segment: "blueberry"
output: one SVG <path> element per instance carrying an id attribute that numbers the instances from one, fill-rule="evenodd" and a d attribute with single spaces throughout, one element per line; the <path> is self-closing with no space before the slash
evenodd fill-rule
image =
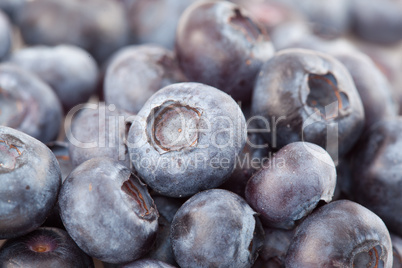
<path id="1" fill-rule="evenodd" d="M 322 207 L 308 217 L 297 228 L 286 257 L 286 267 L 368 267 L 378 267 L 391 268 L 393 260 L 390 235 L 385 225 L 381 219 L 371 211 L 356 203 L 346 200 L 336 201 Z"/>
<path id="2" fill-rule="evenodd" d="M 158 213 L 152 199 L 147 190 L 146 186 L 127 168 L 108 158 L 94 158 L 85 162 L 72 171 L 63 184 L 59 196 L 59 205 L 62 220 L 68 233 L 81 249 L 89 255 L 105 262 L 114 263 L 126 263 L 139 258 L 149 251 L 154 242 L 158 224 Z"/>
<path id="3" fill-rule="evenodd" d="M 82 107 L 78 114 L 72 118 L 72 122 L 70 128 L 71 132 L 67 132 L 67 138 L 69 142 L 68 149 L 72 164 L 75 167 L 92 158 L 101 157 L 109 157 L 130 168 L 130 160 L 125 143 L 126 133 L 126 124 L 125 119 L 129 120 L 130 115 L 122 112 L 113 106 L 106 106 L 101 103 Z"/>
<path id="4" fill-rule="evenodd" d="M 91 95 L 95 92 L 98 76 L 98 68 L 96 63 L 91 57 L 89 53 L 78 47 L 67 45 L 62 45 L 54 47 L 40 46 L 26 48 L 19 50 L 12 55 L 10 59 L 11 62 L 34 73 L 38 76 L 45 82 L 50 85 L 57 95 L 63 106 L 65 112 L 67 112 L 76 105 L 87 101 Z"/>
<path id="5" fill-rule="evenodd" d="M 0 57 L 0 61 L 4 59 L 7 56 L 11 49 L 12 43 L 12 32 L 10 24 L 8 19 L 4 13 L 0 10 Z M 0 5 L 0 9 L 1 9 L 1 3 Z"/>
<path id="6" fill-rule="evenodd" d="M 121 266 L 121 268 L 172 268 L 176 267 L 161 261 L 150 259 L 143 259 L 141 260 L 135 261 L 131 263 Z"/>
<path id="7" fill-rule="evenodd" d="M 310 26 L 315 33 L 326 38 L 335 38 L 343 35 L 348 32 L 350 25 L 350 1 L 346 0 L 331 0 L 327 1 L 313 0 L 296 1 L 298 0 L 286 0 L 282 2 L 294 8 L 306 16 L 306 17 L 310 23 Z"/>
<path id="8" fill-rule="evenodd" d="M 395 100 L 399 105 L 399 115 L 402 115 L 402 76 L 399 75 L 402 67 L 402 62 L 400 59 L 399 49 L 392 50 L 385 47 L 372 46 L 364 47 L 364 52 L 370 57 L 381 72 L 385 75 L 392 87 L 392 95 Z"/>
<path id="9" fill-rule="evenodd" d="M 341 63 L 329 55 L 309 50 L 299 49 L 287 49 L 279 52 L 263 66 L 256 82 L 252 105 L 253 113 L 265 119 L 258 121 L 260 127 L 270 132 L 265 134 L 265 138 L 270 142 L 272 146 L 280 148 L 289 143 L 301 140 L 317 144 L 327 149 L 336 161 L 337 155 L 342 156 L 348 152 L 358 139 L 362 131 L 364 123 L 364 109 L 359 95 L 349 73 Z"/>
<path id="10" fill-rule="evenodd" d="M 175 33 L 180 16 L 189 5 L 197 1 L 198 0 L 188 0 L 184 1 L 170 0 L 158 0 L 150 1 L 146 0 L 126 1 L 123 0 L 126 8 L 127 17 L 129 24 L 131 38 L 134 43 L 144 44 L 148 43 L 157 44 L 169 49 L 173 49 L 175 42 Z"/>
<path id="11" fill-rule="evenodd" d="M 352 188 L 356 201 L 360 203 L 381 217 L 387 225 L 389 229 L 399 235 L 402 235 L 402 197 L 400 193 L 402 190 L 402 178 L 401 174 L 402 162 L 402 138 L 401 134 L 402 130 L 402 118 L 395 119 L 383 120 L 374 125 L 360 143 L 354 156 L 352 164 L 353 170 L 353 184 Z"/>
<path id="12" fill-rule="evenodd" d="M 256 23 L 246 10 L 235 4 L 225 1 L 200 1 L 191 5 L 181 16 L 176 35 L 176 50 L 179 63 L 184 72 L 190 80 L 207 84 L 222 90 L 232 96 L 237 101 L 250 102 L 254 81 L 259 70 L 264 62 L 273 56 L 274 49 L 264 28 Z"/>
<path id="13" fill-rule="evenodd" d="M 61 183 L 61 177 L 60 168 L 54 155 L 46 146 L 37 140 L 21 132 L 4 126 L 0 126 L 0 239 L 6 239 L 20 236 L 32 231 L 39 227 L 44 221 L 57 201 L 57 197 Z"/>
<path id="14" fill-rule="evenodd" d="M 370 42 L 374 42 L 382 44 L 392 44 L 402 40 L 402 19 L 401 15 L 402 9 L 402 5 L 400 1 L 384 0 L 380 1 L 376 0 L 369 1 L 361 0 L 351 0 L 352 6 L 351 12 L 352 18 L 352 28 L 355 35 L 362 39 Z"/>
<path id="15" fill-rule="evenodd" d="M 315 44 L 319 38 L 314 36 L 308 24 L 304 21 L 300 21 L 296 20 L 297 21 L 291 21 L 285 22 L 279 25 L 271 31 L 270 36 L 272 40 L 273 45 L 278 51 L 289 48 L 306 48 L 302 45 L 308 42 L 308 44 L 312 43 Z M 307 47 L 311 50 L 313 48 Z M 310 42 L 313 40 L 315 42 Z"/>
<path id="16" fill-rule="evenodd" d="M 336 182 L 336 172 L 335 165 L 327 152 L 317 145 L 305 142 L 295 142 L 284 147 L 274 156 L 269 165 L 261 169 L 248 181 L 245 193 L 246 199 L 248 202 L 260 215 L 262 222 L 268 226 L 279 228 L 290 229 L 294 227 L 297 221 L 310 214 L 317 205 L 320 200 L 330 202 L 334 193 Z"/>
<path id="17" fill-rule="evenodd" d="M 123 49 L 116 54 L 108 65 L 105 76 L 104 89 L 105 100 L 107 104 L 114 104 L 119 108 L 134 114 L 139 112 L 146 101 L 158 90 L 170 84 L 180 82 L 184 82 L 186 79 L 179 68 L 176 58 L 173 52 L 159 46 L 153 45 L 144 45 L 140 46 L 130 46 Z"/>
<path id="18" fill-rule="evenodd" d="M 352 78 L 363 104 L 365 115 L 365 123 L 364 130 L 366 130 L 374 123 L 382 119 L 396 116 L 398 112 L 398 105 L 393 96 L 393 90 L 388 80 L 375 63 L 365 54 L 360 51 L 349 42 L 343 39 L 332 41 L 323 40 L 313 36 L 307 37 L 303 36 L 303 38 L 292 44 L 286 46 L 303 48 L 315 50 L 330 54 L 342 63 L 349 72 Z"/>
<path id="19" fill-rule="evenodd" d="M 0 10 L 1 10 L 8 15 L 8 16 L 12 22 L 16 22 L 19 13 L 22 9 L 27 1 L 28 0 L 0 0 Z"/>
<path id="20" fill-rule="evenodd" d="M 305 23 L 305 17 L 301 14 L 291 6 L 283 2 L 275 1 L 261 1 L 239 0 L 233 0 L 233 2 L 241 6 L 251 13 L 251 16 L 262 25 L 264 26 L 268 33 L 270 33 L 282 25 L 291 22 Z"/>
<path id="21" fill-rule="evenodd" d="M 165 87 L 154 94 L 145 104 L 132 124 L 128 136 L 128 146 L 131 160 L 137 172 L 152 189 L 163 195 L 174 197 L 190 196 L 202 190 L 217 187 L 227 179 L 234 170 L 236 155 L 240 153 L 246 141 L 246 126 L 244 116 L 240 108 L 230 96 L 215 88 L 200 83 L 178 83 Z"/>
<path id="22" fill-rule="evenodd" d="M 398 113 L 398 106 L 393 96 L 391 86 L 386 78 L 370 58 L 364 54 L 359 52 L 347 53 L 340 52 L 333 55 L 349 70 L 349 71 L 361 98 L 364 108 L 365 118 L 365 124 L 364 129 L 367 130 L 374 124 L 383 119 L 396 117 Z"/>
<path id="23" fill-rule="evenodd" d="M 173 220 L 171 230 L 171 237 L 176 260 L 180 267 L 251 267 L 258 255 L 258 251 L 262 244 L 263 231 L 258 221 L 256 214 L 244 200 L 240 196 L 225 190 L 214 189 L 199 193 L 190 198 L 178 211 Z"/>
<path id="24" fill-rule="evenodd" d="M 93 260 L 81 250 L 68 235 L 65 231 L 55 228 L 40 228 L 24 236 L 8 240 L 0 249 L 0 267 L 6 268 L 23 267 L 39 268 L 46 267 L 51 267 L 68 268 L 72 267 L 79 268 L 87 268 L 94 267 Z"/>
<path id="25" fill-rule="evenodd" d="M 17 129 L 43 142 L 48 142 L 56 139 L 61 125 L 62 115 L 62 111 L 60 103 L 56 96 L 49 86 L 33 74 L 18 67 L 8 64 L 0 64 L 0 125 L 7 126 Z"/>
<path id="26" fill-rule="evenodd" d="M 39 1 L 28 1 L 22 10 L 19 17 L 19 24 L 23 38 L 27 44 L 32 45 L 41 45 L 40 44 L 52 46 L 62 44 L 72 44 L 83 48 L 92 54 L 98 62 L 103 62 L 116 50 L 123 46 L 127 43 L 128 33 L 127 23 L 125 19 L 124 12 L 120 5 L 114 1 L 102 0 L 89 0 L 85 1 L 75 0 L 43 0 Z"/>

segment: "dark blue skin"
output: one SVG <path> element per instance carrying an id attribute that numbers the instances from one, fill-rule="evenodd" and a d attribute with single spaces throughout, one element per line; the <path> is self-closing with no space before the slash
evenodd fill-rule
<path id="1" fill-rule="evenodd" d="M 114 1 L 102 0 L 103 1 L 95 0 L 86 1 L 74 0 L 43 0 L 41 1 L 29 1 L 24 7 L 19 16 L 19 24 L 24 41 L 30 45 L 40 45 L 40 44 L 52 46 L 62 44 L 72 44 L 83 48 L 89 52 L 99 63 L 103 62 L 115 51 L 126 44 L 128 39 L 127 24 L 125 19 L 124 12 L 120 5 Z"/>
<path id="2" fill-rule="evenodd" d="M 402 39 L 402 19 L 401 15 L 402 9 L 402 5 L 400 1 L 384 0 L 374 0 L 370 1 L 360 0 L 353 0 L 351 5 L 352 27 L 354 34 L 366 41 L 382 44 L 394 44 Z"/>
<path id="3" fill-rule="evenodd" d="M 346 199 L 353 200 L 352 185 L 353 181 L 352 174 L 351 160 L 349 156 L 346 158 L 341 160 L 336 167 L 337 177 L 336 182 L 336 186 L 334 194 L 333 200 Z"/>
<path id="4" fill-rule="evenodd" d="M 402 149 L 402 139 L 401 135 L 402 129 L 402 118 L 398 117 L 397 119 L 393 119 L 381 121 L 374 125 L 370 131 L 361 141 L 357 149 L 352 162 L 353 174 L 353 182 L 352 187 L 354 199 L 371 210 L 382 218 L 390 230 L 398 235 L 402 235 L 402 197 L 400 193 L 402 190 L 402 157 L 401 153 Z"/>
<path id="5" fill-rule="evenodd" d="M 0 64 L 0 125 L 8 126 L 21 131 L 43 142 L 50 142 L 57 138 L 61 124 L 62 118 L 62 110 L 61 105 L 57 97 L 50 87 L 36 76 L 28 71 L 24 70 L 19 67 L 8 64 Z"/>
<path id="6" fill-rule="evenodd" d="M 62 182 L 64 181 L 73 169 L 73 165 L 72 165 L 68 151 L 68 142 L 61 142 L 57 141 L 46 144 L 51 150 L 55 156 L 60 166 Z M 64 229 L 64 227 L 60 217 L 59 208 L 56 204 L 52 210 L 52 211 L 48 216 L 45 222 L 42 226 L 53 227 Z"/>
<path id="7" fill-rule="evenodd" d="M 283 24 L 295 21 L 299 23 L 306 23 L 304 16 L 290 5 L 283 2 L 275 1 L 260 1 L 238 0 L 233 0 L 233 2 L 245 8 L 251 13 L 252 17 L 256 19 L 260 24 L 264 26 L 269 34 L 278 27 Z"/>
<path id="8" fill-rule="evenodd" d="M 131 116 L 116 109 L 109 110 L 110 106 L 106 106 L 102 103 L 98 104 L 99 109 L 87 108 L 82 109 L 72 120 L 71 127 L 71 133 L 67 133 L 67 139 L 69 143 L 68 148 L 70 159 L 74 167 L 75 167 L 92 158 L 99 157 L 109 157 L 130 168 L 130 160 L 125 143 L 126 131 L 126 126 L 124 120 Z M 95 142 L 97 144 L 91 145 L 87 144 Z M 119 122 L 121 118 L 123 122 Z"/>
<path id="9" fill-rule="evenodd" d="M 394 98 L 391 86 L 386 77 L 369 57 L 362 53 L 351 53 L 339 52 L 333 54 L 348 70 L 350 73 L 361 98 L 363 104 L 365 115 L 365 123 L 364 130 L 368 130 L 371 126 L 381 120 L 389 118 L 395 118 L 398 114 L 398 104 Z"/>
<path id="10" fill-rule="evenodd" d="M 255 78 L 263 63 L 273 56 L 274 49 L 264 28 L 258 24 L 254 20 L 246 10 L 235 4 L 227 1 L 199 1 L 188 7 L 180 19 L 176 35 L 176 51 L 180 66 L 190 81 L 201 82 L 215 87 L 229 94 L 237 101 L 241 101 L 245 103 L 250 101 Z"/>
<path id="11" fill-rule="evenodd" d="M 180 16 L 187 7 L 197 0 L 176 1 L 178 0 L 159 0 L 155 1 L 139 0 L 132 1 L 118 0 L 124 4 L 130 29 L 130 37 L 132 42 L 140 44 L 150 43 L 159 45 L 169 49 L 173 49 L 175 42 L 175 33 Z"/>
<path id="12" fill-rule="evenodd" d="M 66 142 L 55 141 L 55 142 L 48 143 L 46 144 L 51 150 L 55 156 L 59 164 L 61 171 L 62 179 L 63 183 L 64 181 L 73 169 L 73 166 L 68 152 L 69 144 Z"/>
<path id="13" fill-rule="evenodd" d="M 10 20 L 14 23 L 16 22 L 18 15 L 21 10 L 24 6 L 24 4 L 28 1 L 26 0 L 0 0 L 0 9 L 9 16 Z"/>
<path id="14" fill-rule="evenodd" d="M 12 44 L 12 33 L 11 26 L 7 17 L 0 9 L 0 61 L 1 61 L 8 55 L 11 50 Z"/>
<path id="15" fill-rule="evenodd" d="M 334 38 L 339 37 L 348 32 L 350 25 L 350 0 L 332 0 L 328 1 L 312 0 L 299 1 L 297 0 L 286 0 L 281 3 L 287 4 L 291 7 L 300 12 L 306 17 L 312 30 L 319 35 L 328 38 Z"/>
<path id="16" fill-rule="evenodd" d="M 36 46 L 22 49 L 15 52 L 10 57 L 9 61 L 36 74 L 45 82 L 50 85 L 57 95 L 66 113 L 73 107 L 78 104 L 86 102 L 95 91 L 98 81 L 98 69 L 97 64 L 90 54 L 81 48 L 69 45 L 61 45 L 54 47 L 40 46 Z"/>
<path id="17" fill-rule="evenodd" d="M 270 122 L 274 119 L 278 124 L 270 125 L 269 133 L 264 133 L 264 137 L 274 146 L 281 148 L 289 143 L 302 140 L 317 144 L 328 150 L 334 146 L 340 158 L 349 151 L 358 139 L 363 129 L 364 123 L 364 109 L 358 92 L 348 71 L 339 61 L 327 54 L 305 49 L 287 49 L 277 52 L 273 58 L 266 62 L 262 68 L 255 85 L 252 103 L 252 110 L 254 115 L 262 116 Z M 337 133 L 337 138 L 327 139 L 327 133 Z M 259 127 L 267 129 L 266 124 L 259 120 Z M 337 160 L 337 155 L 330 151 L 331 156 Z M 280 116 L 284 119 L 279 120 Z"/>
<path id="18" fill-rule="evenodd" d="M 62 221 L 68 233 L 82 250 L 91 256 L 108 263 L 124 263 L 136 260 L 148 252 L 155 240 L 158 224 L 158 212 L 146 187 L 129 169 L 108 158 L 95 158 L 85 162 L 76 168 L 64 182 L 59 195 L 59 205 Z"/>
<path id="19" fill-rule="evenodd" d="M 371 211 L 360 205 L 351 201 L 345 200 L 341 200 L 325 205 L 306 218 L 297 228 L 286 257 L 285 266 L 291 268 L 295 267 L 299 268 L 326 267 L 378 267 L 391 268 L 393 261 L 392 248 L 390 235 L 383 221 Z"/>
<path id="20" fill-rule="evenodd" d="M 150 259 L 143 259 L 121 266 L 121 268 L 174 268 L 177 266 L 173 266 L 167 263 L 165 263 L 161 261 Z"/>
<path id="21" fill-rule="evenodd" d="M 272 164 L 261 169 L 253 175 L 246 185 L 245 196 L 250 206 L 258 212 L 263 223 L 267 226 L 286 229 L 291 229 L 296 226 L 296 222 L 311 213 L 320 200 L 330 202 L 334 193 L 336 182 L 336 172 L 335 165 L 327 152 L 317 145 L 305 142 L 296 142 L 287 145 L 277 152 L 272 160 Z"/>
<path id="22" fill-rule="evenodd" d="M 172 265 L 177 265 L 174 256 L 170 239 L 170 232 L 171 224 L 173 220 L 175 214 L 182 204 L 183 203 L 175 199 L 162 196 L 154 196 L 153 199 L 158 210 L 160 216 L 158 220 L 158 231 L 156 240 L 150 252 L 145 256 L 151 259 L 162 261 L 168 263 Z"/>
<path id="23" fill-rule="evenodd" d="M 264 232 L 265 234 L 264 239 L 264 243 L 259 254 L 259 257 L 253 267 L 254 268 L 277 268 L 284 267 L 284 264 L 287 252 L 292 240 L 294 234 L 294 230 L 288 230 L 268 228 L 264 228 Z"/>
<path id="24" fill-rule="evenodd" d="M 176 260 L 180 267 L 251 267 L 258 255 L 258 251 L 261 247 L 263 242 L 263 230 L 255 213 L 247 203 L 239 196 L 227 190 L 213 189 L 196 194 L 183 204 L 176 214 L 173 220 L 171 230 L 171 239 Z"/>
<path id="25" fill-rule="evenodd" d="M 192 195 L 200 191 L 216 187 L 223 183 L 232 173 L 235 165 L 235 158 L 242 150 L 246 141 L 246 127 L 244 115 L 235 101 L 227 94 L 215 88 L 199 83 L 178 83 L 165 87 L 154 94 L 145 104 L 134 121 L 129 131 L 127 144 L 133 165 L 140 176 L 152 189 L 160 194 L 172 197 L 183 197 Z"/>
<path id="26" fill-rule="evenodd" d="M 219 188 L 225 189 L 233 192 L 243 197 L 244 199 L 246 185 L 249 179 L 257 172 L 272 153 L 269 149 L 269 147 L 261 148 L 256 148 L 259 146 L 268 146 L 265 140 L 260 133 L 252 133 L 248 132 L 248 140 L 241 153 L 236 160 L 235 168 L 229 179 L 222 184 Z M 248 126 L 248 129 L 254 129 L 256 128 Z"/>
<path id="27" fill-rule="evenodd" d="M 39 227 L 45 220 L 56 203 L 61 183 L 61 175 L 60 168 L 54 155 L 44 144 L 33 138 L 21 132 L 4 126 L 0 126 L 0 239 L 5 239 L 17 237 L 28 233 Z"/>
<path id="28" fill-rule="evenodd" d="M 0 267 L 5 268 L 21 268 L 26 267 L 37 268 L 50 267 L 69 268 L 73 267 L 78 268 L 90 268 L 94 267 L 93 260 L 80 249 L 68 235 L 65 231 L 55 228 L 40 228 L 24 236 L 8 240 L 0 249 Z"/>
<path id="29" fill-rule="evenodd" d="M 350 73 L 363 105 L 365 116 L 365 121 L 364 130 L 368 130 L 372 125 L 380 120 L 397 116 L 398 112 L 398 104 L 394 97 L 393 90 L 387 78 L 372 59 L 345 40 L 329 41 L 312 36 L 306 38 L 303 34 L 303 38 L 293 43 L 287 44 L 288 47 L 295 47 L 315 50 L 330 54 L 342 63 Z"/>
<path id="30" fill-rule="evenodd" d="M 113 104 L 117 107 L 126 111 L 134 114 L 138 113 L 146 101 L 158 90 L 166 86 L 174 83 L 187 81 L 185 77 L 178 65 L 177 60 L 173 52 L 162 47 L 154 45 L 143 45 L 141 46 L 132 46 L 126 47 L 116 53 L 108 65 L 105 76 L 104 89 L 105 100 L 107 104 Z"/>

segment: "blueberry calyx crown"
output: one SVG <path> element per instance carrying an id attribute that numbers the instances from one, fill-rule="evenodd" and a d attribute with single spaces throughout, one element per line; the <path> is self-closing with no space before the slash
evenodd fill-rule
<path id="1" fill-rule="evenodd" d="M 7 172 L 7 171 L 11 171 L 17 168 L 18 166 L 18 160 L 22 155 L 24 151 L 23 147 L 17 144 L 18 142 L 13 143 L 8 141 L 7 137 L 2 138 L 1 136 L 0 138 L 0 172 L 1 174 L 3 170 Z M 8 137 L 13 139 L 14 140 L 16 139 L 13 137 Z"/>
<path id="2" fill-rule="evenodd" d="M 185 105 L 175 101 L 170 100 L 165 102 L 161 105 L 153 109 L 150 114 L 147 121 L 147 130 L 148 142 L 161 154 L 172 151 L 179 151 L 185 148 L 195 147 L 197 145 L 199 136 L 198 130 L 198 126 L 201 119 L 201 113 L 199 110 L 188 105 Z"/>
<path id="3" fill-rule="evenodd" d="M 309 74 L 307 80 L 309 91 L 307 98 L 306 103 L 308 109 L 313 109 L 314 112 L 319 114 L 323 119 L 327 120 L 336 119 L 340 117 L 349 113 L 350 109 L 349 99 L 347 95 L 339 89 L 337 81 L 335 77 L 332 73 L 328 72 L 328 73 L 324 75 L 314 74 Z"/>

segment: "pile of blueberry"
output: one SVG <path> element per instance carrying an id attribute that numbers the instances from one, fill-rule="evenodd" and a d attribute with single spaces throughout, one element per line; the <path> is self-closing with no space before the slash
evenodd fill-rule
<path id="1" fill-rule="evenodd" d="M 340 267 L 357 268 L 402 268 L 402 117 L 402 0 L 119 0 L 0 0 L 0 268 L 94 267 L 99 268 L 167 268 L 171 267 L 290 268 Z"/>

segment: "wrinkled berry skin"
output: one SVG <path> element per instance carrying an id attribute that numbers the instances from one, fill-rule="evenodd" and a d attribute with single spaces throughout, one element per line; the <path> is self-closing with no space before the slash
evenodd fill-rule
<path id="1" fill-rule="evenodd" d="M 81 250 L 68 235 L 64 230 L 53 228 L 40 228 L 24 236 L 8 240 L 0 249 L 0 267 L 5 268 L 27 267 L 36 268 L 51 267 L 68 268 L 72 267 L 79 268 L 90 268 L 94 267 L 93 260 Z"/>
<path id="2" fill-rule="evenodd" d="M 384 0 L 379 1 L 377 0 L 368 1 L 362 0 L 353 0 L 351 6 L 352 28 L 355 35 L 366 41 L 382 44 L 392 44 L 402 40 L 402 18 L 401 14 L 402 10 L 402 4 L 400 1 Z"/>
<path id="3" fill-rule="evenodd" d="M 78 47 L 67 45 L 60 45 L 55 47 L 39 46 L 31 47 L 22 49 L 16 52 L 8 60 L 17 65 L 34 73 L 50 86 L 54 90 L 63 106 L 65 112 L 67 112 L 73 107 L 78 104 L 86 102 L 95 91 L 98 77 L 98 68 L 96 63 L 89 53 Z"/>
<path id="4" fill-rule="evenodd" d="M 222 90 L 232 96 L 237 101 L 250 102 L 254 81 L 259 70 L 264 62 L 273 56 L 274 50 L 264 28 L 259 25 L 251 18 L 246 10 L 235 4 L 225 1 L 200 1 L 188 7 L 181 17 L 176 34 L 176 51 L 180 66 L 190 81 L 202 82 Z"/>
<path id="5" fill-rule="evenodd" d="M 315 267 L 374 267 L 368 264 L 376 263 L 378 267 L 391 268 L 393 261 L 391 240 L 390 235 L 383 221 L 371 211 L 360 205 L 351 201 L 345 200 L 341 200 L 325 205 L 306 218 L 297 228 L 286 257 L 286 267 L 308 268 Z"/>
<path id="6" fill-rule="evenodd" d="M 217 189 L 202 192 L 190 198 L 178 211 L 173 220 L 171 230 L 171 236 L 173 248 L 176 260 L 180 267 L 251 267 L 258 255 L 258 251 L 262 244 L 263 229 L 259 225 L 257 215 L 246 202 L 239 196 L 229 191 Z"/>
<path id="7" fill-rule="evenodd" d="M 71 133 L 66 134 L 69 142 L 68 149 L 72 164 L 75 167 L 90 159 L 98 157 L 107 157 L 115 160 L 126 167 L 130 167 L 130 160 L 127 149 L 125 145 L 126 127 L 124 120 L 130 116 L 116 109 L 110 109 L 110 107 L 101 103 L 98 105 L 91 105 L 83 108 L 72 120 L 71 127 Z"/>
<path id="8" fill-rule="evenodd" d="M 158 226 L 158 213 L 145 185 L 127 168 L 108 158 L 95 158 L 85 162 L 72 171 L 63 184 L 59 197 L 60 214 L 64 225 L 68 233 L 81 249 L 89 255 L 105 262 L 114 263 L 124 263 L 136 260 L 145 254 L 153 244 Z"/>
<path id="9" fill-rule="evenodd" d="M 57 97 L 50 87 L 33 74 L 16 66 L 9 64 L 0 64 L 0 125 L 11 127 L 21 131 L 43 142 L 48 142 L 56 139 L 59 131 L 62 119 L 62 110 L 61 105 Z"/>
<path id="10" fill-rule="evenodd" d="M 295 226 L 295 221 L 299 220 L 308 215 L 317 205 L 320 200 L 330 202 L 334 193 L 336 182 L 336 172 L 335 165 L 327 152 L 317 145 L 305 142 L 295 142 L 283 147 L 273 158 L 272 164 L 265 168 L 260 169 L 248 182 L 245 193 L 246 199 L 250 205 L 254 209 L 258 212 L 263 223 L 268 226 L 279 228 L 290 229 Z"/>
<path id="11" fill-rule="evenodd" d="M 317 144 L 329 151 L 334 158 L 333 149 L 340 156 L 345 155 L 359 138 L 364 126 L 364 109 L 359 95 L 349 73 L 341 63 L 329 55 L 305 49 L 287 49 L 279 52 L 270 60 L 266 62 L 262 68 L 255 85 L 252 104 L 253 115 L 262 116 L 271 124 L 274 119 L 277 124 L 269 125 L 268 133 L 264 133 L 267 141 L 271 141 L 271 145 L 280 148 L 289 143 L 301 140 Z M 262 120 L 258 120 L 259 127 L 267 129 L 267 124 Z M 335 137 L 328 137 L 332 133 L 337 133 Z"/>
<path id="12" fill-rule="evenodd" d="M 46 146 L 37 140 L 19 131 L 4 126 L 0 126 L 0 239 L 5 239 L 17 237 L 28 233 L 39 227 L 44 221 L 56 203 L 58 194 L 61 184 L 61 175 L 60 168 L 54 155 Z"/>
<path id="13" fill-rule="evenodd" d="M 131 40 L 135 43 L 142 44 L 150 43 L 159 45 L 169 49 L 173 49 L 175 42 L 175 33 L 179 19 L 184 10 L 191 4 L 198 0 L 188 0 L 184 1 L 170 0 L 158 0 L 150 1 L 146 0 L 126 1 L 122 0 L 125 2 L 128 19 Z"/>
<path id="14" fill-rule="evenodd" d="M 4 13 L 0 10 L 0 61 L 4 59 L 7 56 L 11 49 L 12 43 L 12 32 L 10 24 L 8 19 Z"/>
<path id="15" fill-rule="evenodd" d="M 199 83 L 178 83 L 165 87 L 154 94 L 146 103 L 133 122 L 129 131 L 127 144 L 132 162 L 140 177 L 155 191 L 163 195 L 174 197 L 190 196 L 200 191 L 216 187 L 223 183 L 233 171 L 235 165 L 236 155 L 240 153 L 245 144 L 247 135 L 244 115 L 235 101 L 227 94 L 215 88 Z"/>
<path id="16" fill-rule="evenodd" d="M 174 268 L 176 267 L 161 261 L 150 259 L 142 259 L 137 261 L 121 266 L 121 268 Z"/>
<path id="17" fill-rule="evenodd" d="M 19 17 L 19 24 L 23 38 L 28 45 L 46 45 L 53 46 L 61 44 L 71 44 L 81 47 L 91 53 L 98 62 L 103 62 L 116 50 L 123 46 L 127 43 L 127 24 L 125 19 L 124 12 L 120 5 L 114 1 L 100 0 L 81 1 L 79 0 L 43 0 L 39 1 L 28 1 L 22 10 Z"/>
<path id="18" fill-rule="evenodd" d="M 402 157 L 401 153 L 402 143 L 402 139 L 401 135 L 402 129 L 402 118 L 398 117 L 397 119 L 384 120 L 376 124 L 360 143 L 353 161 L 353 184 L 352 188 L 356 201 L 360 203 L 381 217 L 387 225 L 389 229 L 399 235 L 402 235 L 402 197 L 400 193 L 402 190 L 402 175 L 401 171 L 402 165 Z"/>
<path id="19" fill-rule="evenodd" d="M 105 77 L 104 88 L 105 102 L 108 104 L 113 104 L 117 107 L 126 111 L 134 114 L 138 113 L 146 101 L 158 90 L 173 83 L 184 82 L 186 79 L 179 67 L 175 56 L 173 52 L 162 47 L 154 45 L 144 45 L 140 46 L 132 46 L 124 48 L 115 55 L 107 68 Z"/>

